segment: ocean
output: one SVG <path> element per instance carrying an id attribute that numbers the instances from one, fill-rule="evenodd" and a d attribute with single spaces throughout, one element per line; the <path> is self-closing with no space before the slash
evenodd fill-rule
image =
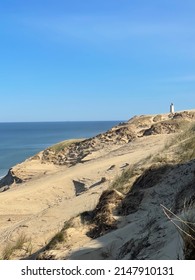
<path id="1" fill-rule="evenodd" d="M 0 177 L 6 175 L 9 169 L 13 166 L 36 154 L 42 150 L 48 147 L 61 141 L 69 139 L 82 138 L 87 138 L 92 137 L 100 133 L 104 132 L 117 124 L 121 121 L 93 121 L 89 122 L 85 122 L 53 122 L 11 123 L 0 123 Z"/>

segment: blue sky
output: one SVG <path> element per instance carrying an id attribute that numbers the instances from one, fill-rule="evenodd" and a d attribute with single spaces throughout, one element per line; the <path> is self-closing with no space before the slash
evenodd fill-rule
<path id="1" fill-rule="evenodd" d="M 169 111 L 169 104 L 173 101 L 177 110 L 182 110 L 195 108 L 195 0 L 138 0 L 134 1 L 128 0 L 38 0 L 0 0 L 0 100 L 1 104 L 0 115 L 0 121 L 58 121 L 91 120 L 125 120 L 134 115 L 163 113 Z"/>

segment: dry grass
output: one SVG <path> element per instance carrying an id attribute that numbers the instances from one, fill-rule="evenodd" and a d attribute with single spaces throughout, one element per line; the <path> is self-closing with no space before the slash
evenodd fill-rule
<path id="1" fill-rule="evenodd" d="M 124 197 L 121 193 L 115 190 L 108 190 L 103 192 L 95 209 L 92 214 L 92 226 L 90 230 L 87 235 L 92 238 L 96 238 L 103 235 L 117 227 L 117 223 L 114 217 L 113 212 L 121 202 Z"/>
<path id="2" fill-rule="evenodd" d="M 14 249 L 22 249 L 24 245 L 28 240 L 28 239 L 24 233 L 22 233 L 18 238 L 15 243 L 14 247 L 16 248 Z"/>
<path id="3" fill-rule="evenodd" d="M 183 212 L 181 216 L 176 215 L 171 211 L 165 207 L 166 206 L 161 205 L 165 214 L 168 218 L 175 226 L 178 230 L 179 233 L 182 238 L 183 242 L 183 251 L 184 259 L 187 260 L 195 260 L 195 208 L 194 204 L 193 204 L 186 209 L 185 206 Z"/>
<path id="4" fill-rule="evenodd" d="M 177 159 L 181 162 L 185 162 L 190 160 L 195 159 L 195 126 L 194 124 L 189 127 L 182 133 L 178 135 L 175 138 L 171 144 L 173 145 L 177 145 L 176 154 Z"/>
<path id="5" fill-rule="evenodd" d="M 195 222 L 193 223 L 192 224 L 191 220 L 186 220 L 186 224 L 187 222 L 189 226 L 190 224 L 190 228 L 188 227 L 183 228 L 186 230 L 187 230 L 185 234 L 182 235 L 184 243 L 184 249 L 183 247 L 184 256 L 185 260 L 195 260 Z"/>
<path id="6" fill-rule="evenodd" d="M 4 247 L 1 258 L 3 260 L 10 260 L 12 255 L 13 255 L 13 254 L 15 250 L 14 246 L 10 243 L 9 243 Z"/>
<path id="7" fill-rule="evenodd" d="M 180 218 L 182 220 L 180 225 L 182 230 L 181 231 L 181 238 L 182 236 L 184 247 L 183 245 L 184 258 L 187 260 L 195 260 L 195 207 L 194 202 L 193 200 L 191 204 L 184 207 L 183 212 Z"/>
<path id="8" fill-rule="evenodd" d="M 180 145 L 180 149 L 179 153 L 180 157 L 179 157 L 181 162 L 185 162 L 190 160 L 195 159 L 195 135 L 193 136 L 182 143 Z"/>
<path id="9" fill-rule="evenodd" d="M 172 139 L 168 141 L 162 149 L 157 155 L 153 157 L 153 162 L 157 164 L 157 162 L 166 164 L 171 163 L 182 163 L 195 159 L 195 124 L 186 124 L 186 126 L 183 132 L 178 133 L 172 137 Z"/>
<path id="10" fill-rule="evenodd" d="M 5 260 L 9 260 L 13 257 L 14 253 L 18 250 L 24 250 L 28 253 L 30 253 L 30 249 L 29 244 L 31 243 L 24 233 L 21 233 L 14 243 L 13 242 L 8 243 L 4 248 L 2 254 L 1 259 Z M 27 244 L 28 243 L 26 248 L 25 246 L 26 242 Z"/>

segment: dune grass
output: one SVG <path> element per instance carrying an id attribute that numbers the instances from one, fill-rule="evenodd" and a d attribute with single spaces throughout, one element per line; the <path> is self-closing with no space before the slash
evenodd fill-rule
<path id="1" fill-rule="evenodd" d="M 84 140 L 85 139 L 73 139 L 69 140 L 66 140 L 56 144 L 48 148 L 51 150 L 56 153 L 58 153 L 72 144 L 80 142 Z"/>
<path id="2" fill-rule="evenodd" d="M 195 159 L 195 125 L 193 124 L 184 131 L 175 137 L 172 141 L 171 145 L 177 145 L 177 148 L 175 152 L 177 159 L 181 162 L 185 162 L 190 160 Z"/>
<path id="3" fill-rule="evenodd" d="M 28 239 L 26 235 L 23 233 L 21 233 L 14 243 L 9 243 L 4 247 L 1 258 L 3 260 L 9 260 L 13 257 L 14 253 L 18 250 L 22 250 L 24 249 L 27 253 L 31 253 L 29 252 L 28 251 L 30 247 L 29 244 L 31 244 L 30 239 Z M 28 243 L 26 248 L 25 249 L 25 244 Z"/>
<path id="4" fill-rule="evenodd" d="M 195 260 L 195 207 L 192 208 L 188 210 L 190 211 L 184 212 L 183 217 L 184 222 L 181 223 L 181 227 L 182 229 L 181 234 L 183 241 L 183 246 L 184 258 L 187 260 Z"/>
<path id="5" fill-rule="evenodd" d="M 183 241 L 183 259 L 188 260 L 195 260 L 195 206 L 193 201 L 193 204 L 187 207 L 188 208 L 184 207 L 182 214 L 178 215 L 174 214 L 171 210 L 167 209 L 165 206 L 161 205 L 165 214 L 169 220 L 170 220 L 177 229 Z"/>
<path id="6" fill-rule="evenodd" d="M 125 185 L 129 183 L 130 179 L 134 176 L 134 169 L 132 168 L 128 168 L 128 169 L 123 171 L 121 175 L 117 176 L 112 184 L 111 183 L 110 189 L 114 189 L 120 191 L 120 192 L 124 192 L 125 190 Z"/>
<path id="7" fill-rule="evenodd" d="M 63 231 L 59 231 L 59 232 L 55 234 L 49 242 L 46 247 L 46 250 L 49 250 L 54 249 L 57 244 L 62 243 L 65 241 L 65 235 Z"/>
<path id="8" fill-rule="evenodd" d="M 116 176 L 114 180 L 111 184 L 109 188 L 110 189 L 114 189 L 124 194 L 125 193 L 130 189 L 132 185 L 136 178 L 142 174 L 147 167 L 145 167 L 153 163 L 153 155 L 150 155 L 136 163 L 124 170 L 122 172 L 120 175 Z"/>
<path id="9" fill-rule="evenodd" d="M 195 159 L 195 124 L 188 125 L 188 123 L 185 128 L 182 132 L 178 133 L 171 138 L 165 145 L 159 153 L 153 157 L 153 163 L 157 162 L 166 164 L 171 163 L 182 163 Z"/>
<path id="10" fill-rule="evenodd" d="M 63 226 L 62 230 L 59 231 L 54 235 L 46 246 L 46 250 L 51 250 L 55 248 L 57 244 L 65 243 L 66 241 L 67 234 L 67 230 L 73 226 L 73 222 L 74 218 L 72 218 L 69 220 L 64 222 L 64 226 Z"/>

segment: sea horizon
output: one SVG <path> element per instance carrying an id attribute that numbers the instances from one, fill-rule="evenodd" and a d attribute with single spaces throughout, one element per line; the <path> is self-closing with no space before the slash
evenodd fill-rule
<path id="1" fill-rule="evenodd" d="M 69 122 L 78 122 L 76 123 L 83 122 L 125 122 L 125 120 L 88 120 L 90 121 L 86 120 L 69 120 L 65 121 L 0 121 L 0 124 L 15 123 L 59 123 L 66 122 L 64 123 Z"/>

